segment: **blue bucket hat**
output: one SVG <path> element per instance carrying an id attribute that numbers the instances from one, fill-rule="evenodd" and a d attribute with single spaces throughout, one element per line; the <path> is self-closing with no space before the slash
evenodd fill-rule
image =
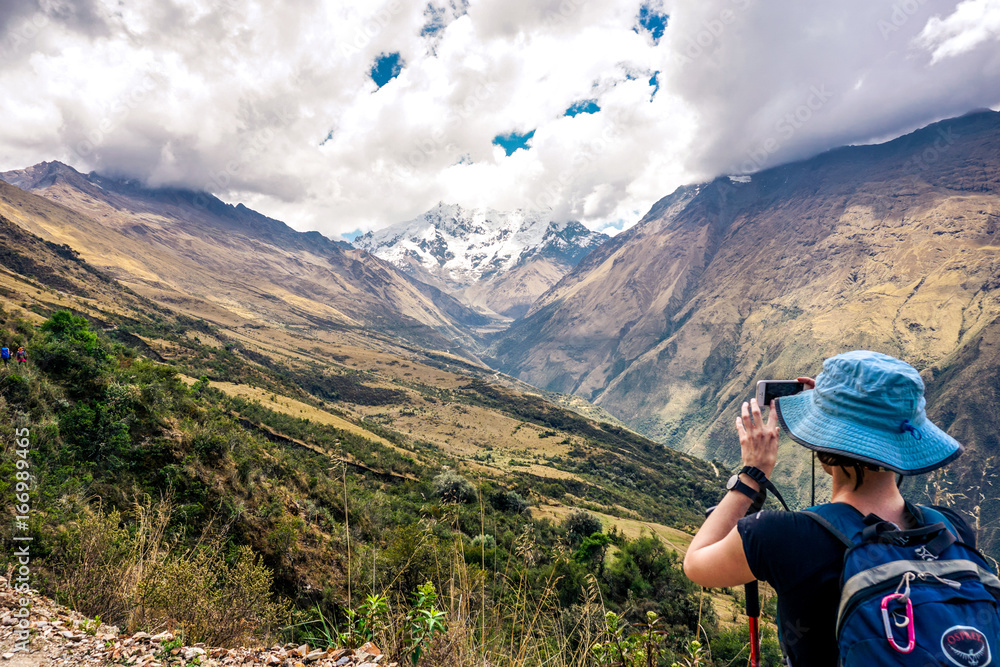
<path id="1" fill-rule="evenodd" d="M 817 376 L 815 389 L 776 399 L 779 423 L 797 443 L 816 451 L 842 455 L 883 467 L 903 475 L 912 475 L 930 471 L 949 463 L 963 452 L 963 446 L 929 420 L 925 412 L 924 384 L 918 372 L 909 364 L 887 355 L 869 351 L 853 351 L 828 358 L 823 365 L 823 372 Z"/>

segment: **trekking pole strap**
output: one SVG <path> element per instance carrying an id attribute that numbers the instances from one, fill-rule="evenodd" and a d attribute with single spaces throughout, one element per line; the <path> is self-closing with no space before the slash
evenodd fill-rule
<path id="1" fill-rule="evenodd" d="M 818 513 L 808 510 L 800 510 L 800 514 L 806 515 L 818 523 L 846 547 L 849 549 L 854 546 L 853 540 L 837 528 L 829 521 Z"/>

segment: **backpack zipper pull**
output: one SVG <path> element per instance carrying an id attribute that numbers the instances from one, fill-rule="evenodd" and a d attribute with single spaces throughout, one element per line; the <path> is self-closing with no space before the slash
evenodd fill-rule
<path id="1" fill-rule="evenodd" d="M 929 578 L 932 578 L 943 584 L 947 585 L 955 589 L 960 589 L 962 584 L 960 582 L 944 578 L 929 572 L 922 572 L 917 575 L 920 579 L 925 581 Z"/>

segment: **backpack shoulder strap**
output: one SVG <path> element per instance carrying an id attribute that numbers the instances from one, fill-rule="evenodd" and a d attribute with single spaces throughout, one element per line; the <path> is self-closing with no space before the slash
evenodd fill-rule
<path id="1" fill-rule="evenodd" d="M 932 523 L 945 525 L 947 534 L 952 536 L 945 545 L 945 535 L 941 536 L 940 546 L 945 547 L 957 542 L 967 547 L 976 553 L 986 563 L 986 557 L 977 549 L 975 535 L 963 518 L 952 509 L 946 507 L 918 505 L 914 507 L 920 512 L 919 518 L 924 526 Z"/>
<path id="2" fill-rule="evenodd" d="M 920 513 L 916 516 L 922 525 L 937 523 L 944 523 L 947 528 L 960 539 L 962 538 L 958 522 L 962 519 L 956 515 L 952 509 L 934 506 L 915 505 L 910 507 L 915 509 Z"/>
<path id="3" fill-rule="evenodd" d="M 842 503 L 831 503 L 823 505 L 815 506 L 799 512 L 815 521 L 828 532 L 849 549 L 857 543 L 850 537 L 857 534 L 864 526 L 863 520 L 859 513 L 854 508 Z"/>

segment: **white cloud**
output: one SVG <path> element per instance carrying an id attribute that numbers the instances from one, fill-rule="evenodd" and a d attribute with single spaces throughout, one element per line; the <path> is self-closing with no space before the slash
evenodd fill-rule
<path id="1" fill-rule="evenodd" d="M 957 5 L 953 13 L 943 19 L 937 16 L 931 17 L 917 39 L 918 43 L 932 49 L 932 62 L 936 63 L 940 60 L 969 52 L 984 42 L 1000 39 L 1000 0 L 965 0 Z"/>
<path id="2" fill-rule="evenodd" d="M 666 83 L 695 109 L 699 117 L 698 141 L 688 157 L 688 167 L 705 175 L 750 171 L 805 157 L 829 148 L 896 136 L 939 119 L 1000 103 L 1000 52 L 984 43 L 958 57 L 932 65 L 928 51 L 913 41 L 932 16 L 951 13 L 958 4 L 952 0 L 897 0 L 891 4 L 857 0 L 828 3 L 802 3 L 795 0 L 707 0 L 699 3 L 675 2 L 669 39 L 675 57 Z"/>
<path id="3" fill-rule="evenodd" d="M 550 206 L 556 217 L 581 219 L 593 227 L 634 223 L 656 200 L 689 180 L 799 158 L 835 145 L 897 134 L 935 119 L 1000 102 L 997 50 L 992 46 L 996 0 L 899 0 L 895 6 L 856 0 L 816 5 L 784 0 L 659 1 L 672 16 L 660 42 L 633 31 L 642 0 L 432 0 L 425 0 L 252 1 L 142 0 L 121 5 L 111 0 L 46 3 L 0 3 L 0 115 L 0 169 L 18 168 L 58 158 L 80 168 L 143 179 L 149 183 L 205 189 L 303 228 L 337 234 L 412 218 L 440 201 L 498 208 Z M 398 77 L 378 90 L 368 73 L 379 54 L 399 52 L 405 66 Z M 508 156 L 491 142 L 499 134 L 535 130 L 529 149 Z M 563 117 L 572 104 L 594 99 L 600 112 Z M 656 71 L 659 91 L 648 81 Z"/>

